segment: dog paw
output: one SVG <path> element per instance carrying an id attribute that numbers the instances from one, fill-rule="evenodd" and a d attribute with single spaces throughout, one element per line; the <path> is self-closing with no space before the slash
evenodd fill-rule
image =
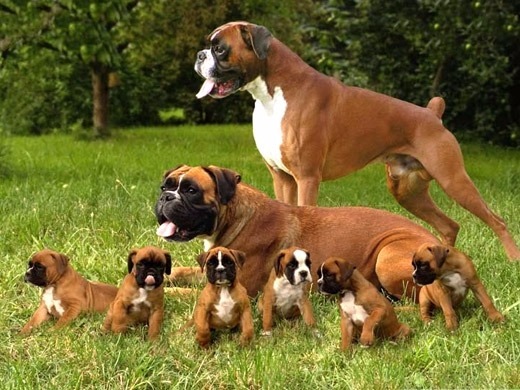
<path id="1" fill-rule="evenodd" d="M 261 336 L 271 337 L 272 335 L 272 331 L 268 330 L 267 331 L 263 330 L 261 332 Z"/>
<path id="2" fill-rule="evenodd" d="M 312 333 L 315 338 L 320 339 L 323 337 L 323 336 L 319 330 L 315 329 L 313 329 Z"/>
<path id="3" fill-rule="evenodd" d="M 491 314 L 489 317 L 491 322 L 500 323 L 505 321 L 505 317 L 500 313 L 496 312 L 498 313 Z"/>

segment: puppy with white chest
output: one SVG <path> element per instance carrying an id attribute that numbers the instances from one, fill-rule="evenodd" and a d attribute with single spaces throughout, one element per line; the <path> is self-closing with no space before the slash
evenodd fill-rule
<path id="1" fill-rule="evenodd" d="M 491 299 L 477 275 L 475 267 L 469 257 L 452 247 L 444 245 L 422 245 L 414 255 L 412 260 L 414 282 L 422 287 L 419 293 L 419 301 L 421 317 L 423 321 L 427 323 L 431 321 L 431 314 L 435 308 L 440 308 L 444 313 L 446 326 L 450 331 L 458 328 L 458 320 L 454 309 L 460 305 L 465 298 L 470 288 L 492 322 L 504 322 L 504 317 L 495 307 Z"/>
<path id="2" fill-rule="evenodd" d="M 158 337 L 164 316 L 164 290 L 163 286 L 164 274 L 170 275 L 172 264 L 171 257 L 169 253 L 161 249 L 151 246 L 135 249 L 130 252 L 128 258 L 128 272 L 121 285 L 114 300 L 111 304 L 103 325 L 104 330 L 119 333 L 125 332 L 129 326 L 141 323 L 148 323 L 148 339 L 152 340 Z"/>
<path id="3" fill-rule="evenodd" d="M 311 260 L 309 254 L 306 250 L 296 247 L 291 247 L 281 251 L 276 259 L 268 281 L 264 287 L 262 296 L 259 298 L 258 305 L 259 309 L 262 313 L 263 321 L 263 335 L 270 336 L 272 331 L 274 314 L 286 319 L 291 319 L 301 315 L 305 323 L 310 327 L 318 334 L 315 328 L 316 324 L 311 303 L 309 299 L 309 292 L 312 281 L 311 270 Z"/>
<path id="4" fill-rule="evenodd" d="M 196 326 L 196 340 L 202 348 L 208 348 L 211 341 L 211 330 L 241 328 L 240 345 L 246 345 L 252 340 L 254 331 L 251 306 L 246 290 L 238 280 L 238 274 L 241 266 L 245 260 L 245 253 L 223 247 L 216 247 L 198 256 L 197 260 L 207 276 L 207 282 L 198 299 L 191 322 Z"/>
<path id="5" fill-rule="evenodd" d="M 376 288 L 373 284 L 366 280 L 360 272 L 345 259 L 334 257 L 330 257 L 322 264 L 318 271 L 318 291 L 326 295 L 332 295 L 339 294 L 339 304 L 341 319 L 341 333 L 342 337 L 341 350 L 347 350 L 351 345 L 353 338 L 359 334 L 359 343 L 367 347 L 372 345 L 376 337 L 390 339 L 403 339 L 411 335 L 411 329 L 405 324 L 399 322 L 392 305 Z"/>
<path id="6" fill-rule="evenodd" d="M 69 263 L 69 258 L 65 255 L 45 248 L 33 255 L 28 264 L 28 269 L 25 275 L 25 281 L 31 283 L 44 289 L 40 305 L 26 325 L 21 330 L 21 334 L 29 334 L 32 330 L 53 317 L 59 318 L 53 329 L 59 329 L 71 322 L 83 312 L 102 312 L 106 310 L 117 294 L 117 287 L 108 284 L 88 281 L 73 269 Z"/>

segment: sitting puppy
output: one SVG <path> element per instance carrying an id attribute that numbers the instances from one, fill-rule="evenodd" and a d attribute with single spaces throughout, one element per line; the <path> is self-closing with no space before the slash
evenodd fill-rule
<path id="1" fill-rule="evenodd" d="M 201 267 L 206 273 L 208 282 L 200 294 L 194 312 L 192 321 L 188 325 L 194 324 L 196 329 L 196 340 L 202 348 L 208 348 L 211 337 L 211 330 L 218 329 L 231 329 L 239 326 L 241 330 L 240 345 L 246 345 L 253 339 L 253 324 L 252 311 L 246 289 L 239 283 L 237 275 L 241 266 L 245 260 L 245 253 L 222 247 L 216 247 L 201 254 L 197 259 Z"/>
<path id="2" fill-rule="evenodd" d="M 389 301 L 379 293 L 375 286 L 365 279 L 361 273 L 347 261 L 341 258 L 331 257 L 326 260 L 318 270 L 318 291 L 326 295 L 339 294 L 339 303 L 341 319 L 341 331 L 342 337 L 341 350 L 347 350 L 351 345 L 354 335 L 360 333 L 359 342 L 364 346 L 369 346 L 374 343 L 375 335 L 382 338 L 403 339 L 410 335 L 411 331 L 408 326 L 399 322 L 393 307 Z"/>
<path id="3" fill-rule="evenodd" d="M 111 304 L 103 325 L 104 330 L 119 333 L 125 332 L 129 326 L 140 323 L 147 323 L 149 327 L 148 332 L 148 340 L 154 340 L 159 335 L 164 315 L 164 291 L 163 286 L 164 274 L 170 275 L 172 264 L 171 257 L 169 253 L 161 249 L 151 246 L 135 249 L 130 252 L 128 258 L 128 272 L 123 281 L 114 300 Z"/>
<path id="4" fill-rule="evenodd" d="M 276 259 L 268 281 L 264 287 L 263 294 L 260 298 L 258 304 L 259 309 L 263 314 L 263 328 L 262 335 L 270 336 L 273 324 L 273 314 L 275 313 L 281 317 L 286 319 L 290 319 L 302 315 L 305 323 L 311 328 L 315 328 L 316 324 L 309 296 L 310 286 L 312 282 L 311 269 L 311 260 L 308 252 L 297 247 L 291 247 L 281 251 Z M 318 334 L 316 329 L 313 330 Z"/>
<path id="5" fill-rule="evenodd" d="M 21 334 L 28 334 L 36 327 L 53 316 L 59 319 L 53 328 L 58 329 L 68 324 L 82 312 L 90 311 L 97 312 L 104 312 L 113 300 L 117 292 L 117 287 L 102 283 L 91 282 L 85 279 L 70 266 L 68 256 L 48 249 L 45 249 L 34 254 L 28 264 L 28 269 L 25 275 L 25 281 L 44 288 L 40 305 L 29 321 L 21 330 Z"/>
<path id="6" fill-rule="evenodd" d="M 424 322 L 430 322 L 432 312 L 435 307 L 440 308 L 444 314 L 447 328 L 452 331 L 458 328 L 458 321 L 454 309 L 461 304 L 468 292 L 468 288 L 472 290 L 475 296 L 479 301 L 492 322 L 504 322 L 504 316 L 497 310 L 477 275 L 473 262 L 466 255 L 452 247 L 441 245 L 422 245 L 414 255 L 412 260 L 414 282 L 423 286 L 419 293 L 419 301 L 421 317 Z"/>

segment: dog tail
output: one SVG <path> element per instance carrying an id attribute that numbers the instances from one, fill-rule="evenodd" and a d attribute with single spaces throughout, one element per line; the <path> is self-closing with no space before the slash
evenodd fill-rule
<path id="1" fill-rule="evenodd" d="M 444 112 L 445 108 L 445 102 L 443 98 L 441 97 L 433 97 L 428 103 L 426 107 L 427 108 L 431 110 L 438 118 L 442 120 L 442 116 Z"/>

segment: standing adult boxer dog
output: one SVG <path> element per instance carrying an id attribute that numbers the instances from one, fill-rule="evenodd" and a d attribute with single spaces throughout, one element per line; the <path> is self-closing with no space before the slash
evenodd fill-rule
<path id="1" fill-rule="evenodd" d="M 485 222 L 500 239 L 507 255 L 512 260 L 520 260 L 520 251 L 502 219 L 490 210 L 466 172 L 460 147 L 454 136 L 442 124 L 440 117 L 444 109 L 444 101 L 440 98 L 433 98 L 426 108 L 364 89 L 347 86 L 314 70 L 268 31 L 265 27 L 243 22 L 231 22 L 215 29 L 208 37 L 211 48 L 198 52 L 195 69 L 206 80 L 196 97 L 200 98 L 209 95 L 215 98 L 223 98 L 239 90 L 248 91 L 256 101 L 253 116 L 253 131 L 256 144 L 272 175 L 276 198 L 291 204 L 316 205 L 320 181 L 336 179 L 360 169 L 372 162 L 381 161 L 386 164 L 387 185 L 391 193 L 402 206 L 434 227 L 441 235 L 445 244 L 454 245 L 459 228 L 458 224 L 449 218 L 438 208 L 429 195 L 429 183 L 433 178 L 451 198 Z"/>
<path id="2" fill-rule="evenodd" d="M 389 265 L 396 264 L 402 259 L 408 259 L 406 266 L 410 266 L 414 252 L 423 244 L 439 245 L 439 240 L 427 230 L 405 218 L 385 211 L 362 207 L 347 207 L 325 208 L 310 206 L 295 206 L 272 199 L 258 190 L 240 182 L 240 175 L 228 169 L 211 166 L 207 167 L 192 167 L 184 165 L 165 173 L 161 187 L 162 191 L 156 205 L 156 217 L 160 225 L 156 233 L 170 241 L 189 241 L 195 238 L 205 239 L 205 249 L 222 246 L 244 252 L 246 256 L 239 279 L 247 290 L 249 296 L 254 297 L 265 285 L 281 250 L 294 246 L 304 248 L 314 257 L 311 265 L 312 279 L 316 279 L 316 271 L 324 260 L 332 255 L 350 259 L 360 272 L 370 281 L 380 288 L 386 286 L 378 280 L 377 264 Z M 413 284 L 411 270 L 409 276 L 410 284 L 404 294 L 411 297 Z M 172 275 L 176 275 L 176 270 L 172 268 Z"/>

